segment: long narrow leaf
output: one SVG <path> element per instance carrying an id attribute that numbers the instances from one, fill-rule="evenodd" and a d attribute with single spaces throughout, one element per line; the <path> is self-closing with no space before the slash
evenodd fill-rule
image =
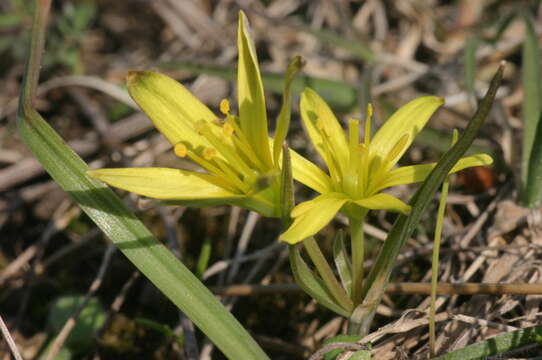
<path id="1" fill-rule="evenodd" d="M 530 174 L 531 167 L 535 170 L 542 167 L 538 162 L 542 162 L 541 158 L 534 158 L 532 166 L 530 162 L 533 151 L 538 152 L 535 148 L 542 146 L 542 139 L 535 139 L 535 133 L 537 130 L 542 108 L 542 73 L 540 69 L 541 63 L 540 49 L 538 43 L 538 37 L 534 28 L 533 22 L 529 16 L 525 16 L 526 37 L 523 45 L 522 60 L 523 64 L 522 69 L 524 99 L 523 102 L 523 116 L 524 124 L 523 131 L 521 180 L 522 184 L 521 195 L 521 202 L 526 206 L 534 206 L 539 201 L 536 197 L 540 195 L 536 188 L 542 185 L 535 181 L 542 176 L 542 174 Z"/>
<path id="2" fill-rule="evenodd" d="M 476 97 L 475 87 L 476 65 L 476 51 L 479 45 L 479 38 L 468 38 L 465 48 L 464 59 L 464 64 L 465 80 L 466 88 L 471 98 L 475 99 Z"/>
<path id="3" fill-rule="evenodd" d="M 542 119 L 539 119 L 534 139 L 533 145 L 530 157 L 527 180 L 527 184 L 525 190 L 525 198 L 524 205 L 530 208 L 538 208 L 542 203 Z"/>
<path id="4" fill-rule="evenodd" d="M 258 359 L 269 359 L 266 355 L 245 330 L 237 321 L 211 293 L 171 252 L 160 243 L 109 188 L 85 175 L 88 168 L 85 162 L 67 146 L 57 134 L 32 107 L 32 102 L 39 75 L 39 63 L 44 41 L 46 21 L 50 0 L 37 1 L 30 57 L 26 70 L 17 122 L 19 134 L 54 180 L 70 195 L 97 225 L 138 269 L 174 303 L 231 359 L 251 358 Z"/>
<path id="5" fill-rule="evenodd" d="M 403 245 L 413 232 L 421 219 L 422 215 L 442 182 L 456 163 L 467 150 L 472 143 L 485 119 L 489 113 L 502 77 L 504 65 L 502 64 L 492 80 L 488 91 L 479 105 L 478 109 L 469 123 L 462 136 L 450 150 L 446 152 L 410 201 L 413 210 L 408 216 L 402 215 L 398 217 L 378 255 L 375 263 L 367 279 L 367 285 L 364 289 L 364 301 L 354 312 L 352 320 L 358 325 L 361 334 L 367 333 L 371 322 L 388 282 L 396 259 Z"/>
<path id="6" fill-rule="evenodd" d="M 345 242 L 345 238 L 343 233 L 340 229 L 335 235 L 333 247 L 333 256 L 336 267 L 343 287 L 346 291 L 349 296 L 351 295 L 352 273 L 352 268 L 347 252 Z"/>
<path id="7" fill-rule="evenodd" d="M 290 264 L 296 282 L 302 289 L 319 303 L 340 315 L 347 317 L 351 314 L 345 309 L 336 304 L 332 297 L 328 292 L 324 285 L 323 280 L 314 274 L 302 258 L 299 249 L 296 245 L 291 245 L 289 248 L 289 254 Z"/>
<path id="8" fill-rule="evenodd" d="M 484 341 L 466 347 L 435 358 L 435 360 L 466 360 L 485 359 L 490 356 L 502 354 L 528 344 L 535 343 L 540 343 L 542 339 L 542 325 L 537 326 L 506 333 Z"/>

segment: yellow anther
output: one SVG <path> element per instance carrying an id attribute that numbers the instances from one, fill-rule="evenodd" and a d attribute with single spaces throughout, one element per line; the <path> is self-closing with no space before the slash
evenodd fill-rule
<path id="1" fill-rule="evenodd" d="M 212 158 L 216 156 L 216 150 L 212 148 L 205 148 L 203 151 L 203 155 L 204 159 L 208 161 L 212 160 Z"/>
<path id="2" fill-rule="evenodd" d="M 373 107 L 371 103 L 368 103 L 367 108 L 367 118 L 372 118 L 373 114 Z"/>
<path id="3" fill-rule="evenodd" d="M 234 127 L 229 123 L 225 123 L 223 126 L 223 131 L 225 135 L 229 137 L 233 135 L 234 131 Z"/>
<path id="4" fill-rule="evenodd" d="M 230 104 L 228 100 L 226 99 L 222 99 L 219 106 L 221 113 L 225 115 L 228 115 L 230 111 Z"/>
<path id="5" fill-rule="evenodd" d="M 187 154 L 188 149 L 187 149 L 186 145 L 182 143 L 179 143 L 174 146 L 174 151 L 176 155 L 176 156 L 184 158 Z"/>

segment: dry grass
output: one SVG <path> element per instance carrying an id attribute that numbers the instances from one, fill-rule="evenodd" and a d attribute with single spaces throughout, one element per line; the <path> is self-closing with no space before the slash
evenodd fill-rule
<path id="1" fill-rule="evenodd" d="M 299 28 L 301 24 L 338 33 L 344 38 L 367 43 L 379 58 L 372 68 L 372 96 L 380 122 L 390 109 L 427 92 L 446 97 L 446 106 L 429 123 L 435 129 L 463 128 L 474 108 L 465 87 L 463 60 L 466 40 L 474 35 L 487 40 L 495 37 L 498 21 L 517 7 L 528 9 L 528 1 L 341 1 L 276 0 L 260 1 L 131 0 L 119 2 L 97 1 L 97 13 L 79 48 L 83 73 L 76 76 L 60 65 L 44 68 L 38 108 L 69 144 L 94 167 L 117 166 L 184 166 L 143 114 L 131 110 L 135 105 L 119 88 L 128 69 L 161 68 L 164 62 L 185 61 L 232 67 L 236 62 L 236 23 L 238 9 L 245 10 L 250 19 L 263 71 L 282 72 L 294 54 L 306 59 L 305 75 L 340 80 L 359 88 L 368 65 L 351 53 L 324 42 Z M 192 359 L 189 354 L 199 351 L 201 359 L 221 358 L 181 314 L 143 278 L 137 276 L 129 263 L 117 252 L 107 260 L 108 271 L 97 276 L 108 243 L 82 213 L 48 177 L 16 135 L 14 119 L 22 69 L 20 59 L 5 51 L 2 55 L 0 106 L 0 225 L 2 233 L 0 251 L 0 312 L 25 358 L 33 358 L 46 339 L 45 319 L 50 302 L 62 294 L 85 294 L 96 277 L 103 281 L 96 295 L 107 309 L 111 321 L 101 332 L 94 347 L 83 359 Z M 440 266 L 440 282 L 540 284 L 542 242 L 539 210 L 529 211 L 515 206 L 521 134 L 520 46 L 524 35 L 520 19 L 513 21 L 494 44 L 483 43 L 477 50 L 476 90 L 481 94 L 501 59 L 510 61 L 494 110 L 477 143 L 500 157 L 495 167 L 482 174 L 464 174 L 454 181 L 447 211 Z M 279 223 L 236 208 L 164 208 L 130 194 L 124 195 L 142 219 L 187 265 L 193 267 L 205 237 L 213 240 L 211 264 L 203 278 L 208 286 L 292 284 L 285 245 L 275 242 L 280 230 Z M 223 296 L 223 301 L 275 359 L 302 359 L 316 351 L 324 339 L 342 332 L 345 322 L 286 285 L 251 297 Z M 540 324 L 542 295 L 465 295 L 451 294 L 438 297 L 437 352 L 443 353 L 506 331 Z M 398 293 L 385 296 L 371 336 L 375 359 L 427 358 L 427 325 L 428 295 Z M 430 278 L 430 253 L 434 221 L 431 210 L 414 238 L 409 241 L 400 259 L 393 280 L 405 282 L 428 282 Z M 197 97 L 214 109 L 223 97 L 235 101 L 234 83 L 219 78 L 171 68 L 165 71 L 187 85 Z M 185 333 L 186 351 L 134 321 L 136 317 L 149 318 Z M 370 251 L 374 255 L 394 216 L 380 214 L 371 218 L 368 228 Z M 437 159 L 440 147 L 423 142 L 410 151 L 404 163 L 420 163 Z M 303 134 L 298 115 L 295 111 L 289 140 L 292 147 L 310 155 L 315 155 Z M 277 115 L 281 97 L 270 93 L 267 99 L 271 120 Z M 332 228 L 319 235 L 324 248 L 329 247 Z M 355 106 L 340 117 L 362 117 L 361 109 Z M 397 195 L 408 199 L 414 188 L 396 188 Z M 529 349 L 512 357 L 541 354 L 539 349 Z M 7 29 L 12 32 L 28 30 L 27 22 Z M 66 0 L 55 5 L 54 23 Z M 299 191 L 299 200 L 314 196 L 305 190 Z M 0 347 L 1 359 L 9 358 L 7 347 Z M 0 5 L 0 10 L 12 11 L 9 1 Z M 340 218 L 331 227 L 344 227 Z"/>

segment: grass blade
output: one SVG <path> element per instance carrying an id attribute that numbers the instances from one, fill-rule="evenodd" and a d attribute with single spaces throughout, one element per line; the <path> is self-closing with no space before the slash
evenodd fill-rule
<path id="1" fill-rule="evenodd" d="M 542 74 L 540 69 L 541 63 L 540 50 L 538 44 L 538 38 L 531 18 L 527 14 L 524 18 L 526 31 L 526 36 L 523 44 L 522 59 L 523 64 L 522 71 L 524 99 L 523 102 L 523 118 L 524 122 L 522 148 L 521 180 L 522 184 L 521 195 L 521 201 L 524 206 L 533 206 L 540 201 L 540 188 L 541 184 L 536 182 L 542 175 L 542 174 L 530 174 L 531 166 L 535 172 L 542 167 L 541 158 L 533 158 L 533 165 L 530 164 L 530 160 L 534 154 L 531 152 L 539 152 L 538 148 L 542 146 L 541 134 L 538 134 L 538 138 L 535 143 L 535 133 L 537 130 L 542 108 L 541 106 L 542 96 Z"/>
<path id="2" fill-rule="evenodd" d="M 350 315 L 349 311 L 336 304 L 332 296 L 328 292 L 324 284 L 323 280 L 314 274 L 302 258 L 298 246 L 292 244 L 289 248 L 289 254 L 290 264 L 296 283 L 308 294 L 319 303 L 340 315 L 347 317 Z"/>
<path id="3" fill-rule="evenodd" d="M 466 360 L 485 359 L 490 356 L 499 355 L 525 345 L 533 343 L 540 343 L 542 340 L 542 325 L 537 326 L 506 333 L 481 342 L 466 347 L 435 358 L 435 360 Z"/>
<path id="4" fill-rule="evenodd" d="M 476 38 L 469 38 L 466 43 L 464 57 L 465 81 L 467 91 L 469 95 L 472 99 L 476 99 L 475 81 L 476 77 L 476 51 L 479 45 L 479 40 Z"/>
<path id="5" fill-rule="evenodd" d="M 342 286 L 347 292 L 348 296 L 351 296 L 352 276 L 352 268 L 347 252 L 344 234 L 340 229 L 335 235 L 333 247 L 333 256 L 336 267 L 341 281 Z"/>
<path id="6" fill-rule="evenodd" d="M 111 190 L 102 184 L 86 176 L 87 165 L 58 135 L 32 107 L 32 103 L 39 76 L 40 55 L 43 49 L 47 16 L 50 4 L 50 0 L 38 0 L 36 5 L 30 55 L 24 78 L 17 122 L 19 134 L 54 180 L 74 199 L 85 212 L 137 268 L 193 321 L 222 351 L 228 358 L 235 359 L 245 358 L 268 359 L 266 355 L 240 324 L 196 277 L 166 248 L 162 245 Z"/>

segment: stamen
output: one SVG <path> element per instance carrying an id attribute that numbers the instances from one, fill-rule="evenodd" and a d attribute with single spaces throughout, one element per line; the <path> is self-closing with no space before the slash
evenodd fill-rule
<path id="1" fill-rule="evenodd" d="M 219 106 L 222 114 L 227 115 L 230 113 L 230 104 L 228 100 L 226 99 L 222 99 Z"/>
<path id="2" fill-rule="evenodd" d="M 206 138 L 209 142 L 224 158 L 227 162 L 231 164 L 235 164 L 236 170 L 243 174 L 244 176 L 248 176 L 252 171 L 248 165 L 245 162 L 239 155 L 236 150 L 231 144 L 227 144 L 216 136 L 211 129 L 208 124 L 204 123 L 205 124 L 197 123 L 196 128 L 200 134 Z"/>
<path id="3" fill-rule="evenodd" d="M 218 167 L 212 163 L 199 156 L 195 153 L 189 150 L 188 155 L 190 159 L 212 174 L 218 179 L 222 179 L 223 183 L 227 183 L 228 184 L 227 188 L 233 192 L 243 189 L 236 185 L 241 181 L 235 176 L 229 176 L 229 173 L 220 166 Z M 219 163 L 220 158 L 214 158 L 215 163 Z M 220 186 L 224 187 L 223 185 Z"/>
<path id="4" fill-rule="evenodd" d="M 234 130 L 233 126 L 229 123 L 225 123 L 223 126 L 223 131 L 226 136 L 231 137 L 233 135 L 234 131 Z"/>
<path id="5" fill-rule="evenodd" d="M 237 120 L 235 116 L 230 115 L 225 118 L 226 122 L 232 126 L 234 130 L 234 132 L 237 136 L 232 138 L 235 146 L 238 152 L 241 151 L 244 156 L 251 162 L 254 167 L 262 171 L 265 171 L 265 166 L 261 162 L 254 152 L 246 136 L 239 126 Z"/>
<path id="6" fill-rule="evenodd" d="M 350 162 L 352 165 L 352 161 L 356 158 L 357 158 L 357 151 L 359 143 L 359 121 L 354 119 L 350 119 L 348 122 L 349 136 L 349 146 Z"/>
<path id="7" fill-rule="evenodd" d="M 182 158 L 186 157 L 187 153 L 188 153 L 188 149 L 185 144 L 181 143 L 179 143 L 174 146 L 174 151 L 175 155 Z"/>
<path id="8" fill-rule="evenodd" d="M 359 146 L 359 121 L 354 119 L 348 119 L 348 141 L 349 155 L 348 164 L 343 164 L 347 167 L 343 169 L 344 181 L 344 190 L 349 194 L 354 197 L 356 196 L 358 186 L 357 185 L 359 181 L 358 171 L 359 161 L 359 154 L 358 150 Z"/>
<path id="9" fill-rule="evenodd" d="M 202 154 L 205 160 L 210 161 L 216 156 L 216 150 L 212 148 L 206 148 L 203 150 L 203 154 Z"/>
<path id="10" fill-rule="evenodd" d="M 361 199 L 367 195 L 367 193 L 370 179 L 369 174 L 369 147 L 365 144 L 359 144 L 358 149 L 360 154 L 359 158 L 358 183 L 358 193 Z"/>
<path id="11" fill-rule="evenodd" d="M 373 108 L 371 103 L 370 102 L 367 106 L 367 116 L 365 120 L 365 123 L 364 142 L 367 146 L 370 145 L 371 136 L 372 128 L 372 124 Z"/>

